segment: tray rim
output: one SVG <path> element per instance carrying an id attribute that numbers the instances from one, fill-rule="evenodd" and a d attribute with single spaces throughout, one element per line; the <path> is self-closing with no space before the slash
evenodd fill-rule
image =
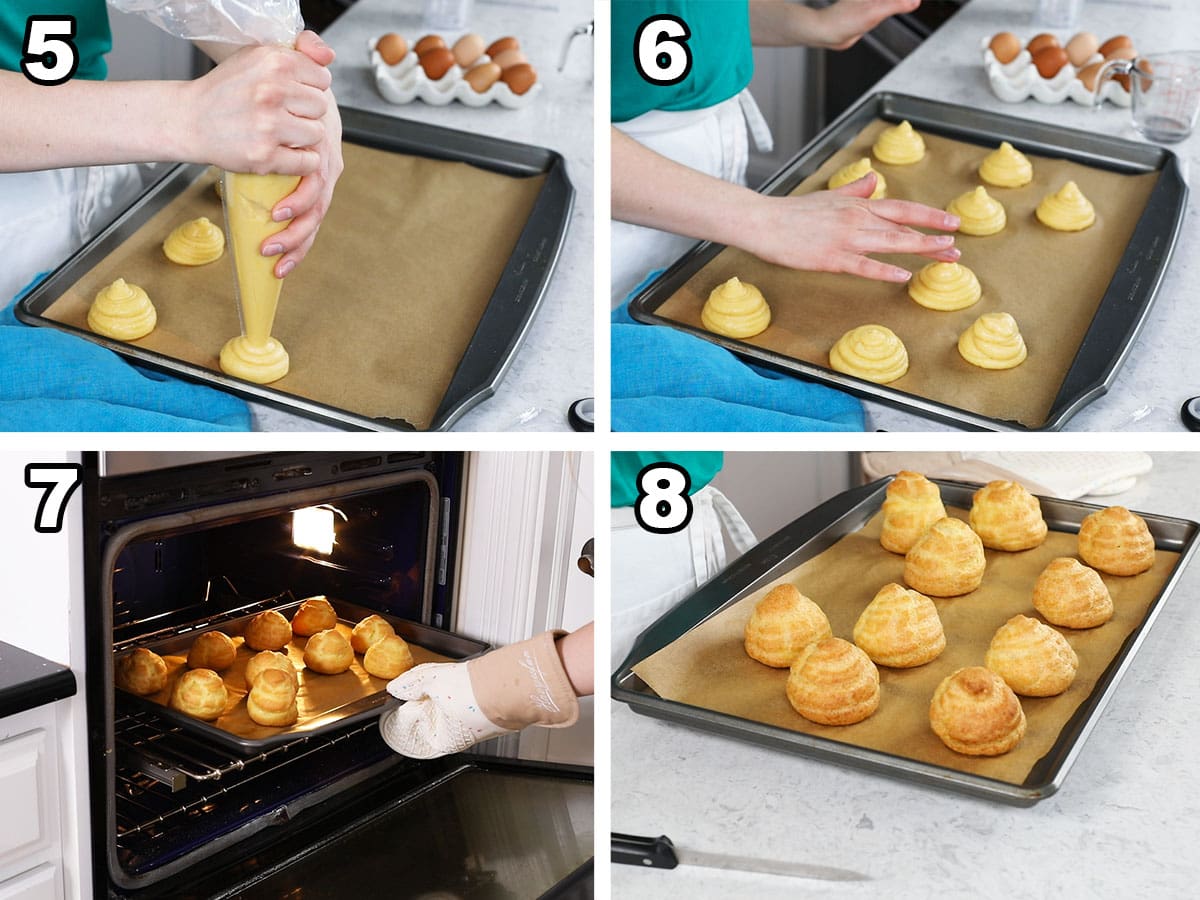
<path id="1" fill-rule="evenodd" d="M 713 343 L 774 371 L 815 381 L 922 417 L 967 430 L 1028 432 L 1059 431 L 1075 413 L 1108 392 L 1147 320 L 1172 257 L 1184 220 L 1189 189 L 1181 174 L 1178 158 L 1171 150 L 1018 117 L 890 91 L 866 94 L 827 126 L 757 190 L 761 193 L 786 193 L 843 144 L 843 133 L 875 117 L 896 122 L 905 117 L 927 130 L 961 140 L 968 139 L 968 125 L 928 118 L 936 111 L 951 111 L 963 120 L 990 124 L 1001 139 L 1017 139 L 1028 148 L 1094 165 L 1144 172 L 1158 171 L 1160 175 L 1137 225 L 1043 422 L 1034 427 L 997 418 L 871 382 L 658 315 L 657 308 L 685 281 L 725 247 L 708 241 L 696 244 L 636 293 L 627 304 L 631 318 L 643 324 L 670 327 Z M 1139 237 L 1147 240 L 1156 196 L 1171 189 L 1171 216 L 1164 248 L 1154 239 L 1147 259 L 1133 241 Z M 1130 289 L 1143 291 L 1131 321 L 1123 308 Z M 1100 155 L 1100 148 L 1124 151 L 1132 160 L 1114 160 Z M 1121 330 L 1117 343 L 1107 339 L 1108 326 Z M 665 284 L 672 290 L 663 297 L 653 296 Z M 1045 139 L 1047 131 L 1059 136 L 1057 143 Z"/>
<path id="2" fill-rule="evenodd" d="M 1055 793 L 1061 786 L 1085 742 L 1200 544 L 1200 522 L 1138 511 L 1154 534 L 1157 546 L 1181 554 L 1144 618 L 1119 648 L 1091 691 L 1064 725 L 1051 749 L 1035 764 L 1024 784 L 1018 785 L 754 721 L 660 697 L 632 671 L 634 665 L 786 571 L 815 556 L 840 537 L 862 526 L 879 508 L 894 474 L 838 494 L 777 531 L 644 629 L 610 680 L 612 699 L 624 702 L 635 712 L 741 740 L 841 765 L 1017 806 L 1031 806 Z M 947 505 L 963 507 L 961 499 L 980 487 L 980 483 L 934 478 Z M 1044 507 L 1074 509 L 1081 514 L 1102 509 L 1104 505 L 1037 495 Z M 1162 546 L 1168 539 L 1158 533 L 1168 527 L 1185 531 L 1177 546 Z M 722 594 L 732 572 L 735 588 L 719 602 L 705 594 Z M 650 641 L 648 635 L 669 625 L 672 637 Z M 1071 532 L 1055 524 L 1050 529 Z"/>

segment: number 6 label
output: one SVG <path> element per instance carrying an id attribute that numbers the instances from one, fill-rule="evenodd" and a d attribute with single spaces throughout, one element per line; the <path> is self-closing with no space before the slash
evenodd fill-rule
<path id="1" fill-rule="evenodd" d="M 19 66 L 24 75 L 35 84 L 50 86 L 62 84 L 70 80 L 78 69 L 79 56 L 73 41 L 76 35 L 76 21 L 74 16 L 65 15 L 28 16 L 22 49 L 23 53 Z"/>
<path id="2" fill-rule="evenodd" d="M 677 84 L 687 77 L 692 67 L 692 54 L 687 42 L 692 35 L 685 22 L 676 16 L 663 14 L 644 20 L 637 30 L 634 42 L 635 65 L 642 78 L 652 84 L 666 86 Z"/>
<path id="3" fill-rule="evenodd" d="M 658 534 L 669 534 L 678 532 L 688 525 L 692 516 L 693 506 L 688 492 L 691 486 L 689 473 L 682 468 L 672 463 L 655 463 L 645 467 L 639 472 L 637 480 L 638 497 L 634 507 L 635 519 L 643 530 Z"/>

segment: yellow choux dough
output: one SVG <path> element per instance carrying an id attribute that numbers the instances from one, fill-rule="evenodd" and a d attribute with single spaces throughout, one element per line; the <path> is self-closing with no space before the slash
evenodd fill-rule
<path id="1" fill-rule="evenodd" d="M 231 638 L 218 630 L 201 634 L 193 642 L 187 656 L 187 666 L 192 669 L 204 668 L 220 671 L 230 667 L 236 658 L 236 647 Z"/>
<path id="2" fill-rule="evenodd" d="M 968 522 L 986 548 L 1013 552 L 1030 549 L 1042 545 L 1049 530 L 1043 517 L 1038 499 L 1021 484 L 1006 480 L 994 480 L 975 492 Z"/>
<path id="3" fill-rule="evenodd" d="M 298 717 L 298 709 L 296 701 L 297 691 L 296 684 L 282 670 L 271 668 L 263 671 L 254 682 L 246 701 L 247 711 L 251 719 L 259 725 L 279 727 L 294 723 Z"/>
<path id="4" fill-rule="evenodd" d="M 1028 158 L 1008 142 L 1002 142 L 998 148 L 987 155 L 980 166 L 979 173 L 982 180 L 995 186 L 1013 188 L 1024 186 L 1032 181 L 1033 175 L 1032 165 Z"/>
<path id="5" fill-rule="evenodd" d="M 1014 318 L 1005 311 L 982 314 L 959 338 L 958 349 L 964 360 L 973 365 L 986 369 L 999 370 L 1013 368 L 1021 364 L 1027 357 L 1027 348 Z"/>
<path id="6" fill-rule="evenodd" d="M 363 657 L 363 667 L 369 674 L 390 680 L 399 676 L 414 666 L 415 662 L 408 645 L 400 635 L 391 634 L 374 643 L 368 648 Z"/>
<path id="7" fill-rule="evenodd" d="M 770 309 L 759 289 L 753 285 L 742 282 L 735 276 L 712 290 L 702 310 L 700 319 L 705 328 L 715 333 L 736 338 L 745 338 L 759 334 L 768 327 L 771 317 Z"/>
<path id="8" fill-rule="evenodd" d="M 352 647 L 356 653 L 366 653 L 370 646 L 395 633 L 394 627 L 386 620 L 375 613 L 358 622 L 352 631 L 351 640 Z"/>
<path id="9" fill-rule="evenodd" d="M 880 695 L 878 670 L 865 653 L 852 643 L 836 637 L 830 637 L 807 646 L 792 664 L 786 684 L 786 693 L 791 706 L 802 716 L 818 724 L 835 725 L 853 724 L 869 717 L 878 707 Z"/>
<path id="10" fill-rule="evenodd" d="M 147 294 L 141 287 L 128 283 L 121 277 L 99 292 L 89 310 L 87 318 L 88 326 L 93 332 L 119 340 L 135 340 L 145 336 L 154 329 L 157 319 L 156 311 Z"/>
<path id="11" fill-rule="evenodd" d="M 966 523 L 958 519 L 947 517 L 933 524 L 906 554 L 903 578 L 906 584 L 920 593 L 935 597 L 954 597 L 974 591 L 982 581 L 986 566 L 986 558 L 981 540 Z"/>
<path id="12" fill-rule="evenodd" d="M 806 646 L 832 635 L 830 624 L 825 614 L 816 603 L 801 593 L 793 584 L 781 584 L 769 591 L 756 606 L 744 629 L 744 647 L 747 654 L 756 661 L 775 668 L 788 668 Z"/>
<path id="13" fill-rule="evenodd" d="M 182 224 L 173 230 L 164 241 L 163 250 L 168 259 L 178 264 L 190 266 L 199 266 L 214 262 L 222 256 L 225 244 L 224 232 L 206 217 L 201 217 Z"/>
<path id="14" fill-rule="evenodd" d="M 1124 507 L 1114 506 L 1090 514 L 1082 521 L 1078 537 L 1079 556 L 1090 566 L 1109 575 L 1128 576 L 1139 574 L 1151 568 L 1155 560 L 1155 542 L 1144 520 Z"/>
<path id="15" fill-rule="evenodd" d="M 853 640 L 876 664 L 897 668 L 909 668 L 919 666 L 929 662 L 941 654 L 946 645 L 944 630 L 935 606 L 928 597 L 894 583 L 889 583 L 879 590 L 857 619 L 853 629 Z"/>
<path id="16" fill-rule="evenodd" d="M 334 628 L 338 620 L 336 611 L 324 595 L 317 595 L 304 600 L 298 608 L 291 623 L 291 630 L 297 636 L 310 636 L 320 631 Z"/>
<path id="17" fill-rule="evenodd" d="M 1014 692 L 1000 676 L 980 665 L 960 669 L 943 679 L 934 692 L 929 711 L 931 727 L 946 746 L 958 753 L 975 756 L 993 756 L 1003 754 L 1017 745 L 1025 733 L 1027 722 L 1019 700 Z"/>
<path id="18" fill-rule="evenodd" d="M 908 371 L 908 355 L 904 344 L 896 334 L 884 326 L 873 324 L 868 324 L 853 329 L 844 334 L 830 351 L 830 365 L 834 370 L 885 385 L 903 376 Z"/>
<path id="19" fill-rule="evenodd" d="M 247 661 L 244 673 L 245 682 L 247 686 L 252 686 L 260 674 L 269 669 L 276 669 L 285 673 L 294 684 L 298 685 L 298 676 L 294 665 L 286 654 L 276 651 L 265 650 L 256 654 Z"/>
<path id="20" fill-rule="evenodd" d="M 876 185 L 869 199 L 881 199 L 886 197 L 886 181 L 880 173 L 872 168 L 868 157 L 864 157 L 859 160 L 841 169 L 830 178 L 828 186 L 831 190 L 854 182 L 864 177 L 870 172 L 874 172 L 876 179 Z"/>
<path id="21" fill-rule="evenodd" d="M 926 308 L 941 311 L 951 311 L 966 308 L 978 302 L 983 292 L 975 273 L 965 266 L 954 262 L 935 262 L 922 267 L 910 281 L 908 287 L 909 296 L 917 303 Z"/>
<path id="22" fill-rule="evenodd" d="M 1075 677 L 1079 662 L 1077 654 L 1062 634 L 1036 619 L 1018 614 L 1011 618 L 994 633 L 985 656 L 985 667 L 1002 677 L 1014 692 L 1023 696 L 1046 697 L 1062 693 L 1069 688 Z"/>
<path id="23" fill-rule="evenodd" d="M 969 235 L 982 236 L 996 234 L 1005 228 L 1006 216 L 1003 205 L 989 195 L 983 186 L 979 186 L 957 197 L 945 208 L 948 213 L 958 216 L 960 220 L 959 232 Z"/>
<path id="24" fill-rule="evenodd" d="M 354 652 L 348 640 L 337 629 L 331 628 L 319 632 L 310 637 L 306 645 L 303 657 L 305 665 L 316 672 L 329 675 L 338 674 L 347 670 L 354 661 Z"/>
<path id="25" fill-rule="evenodd" d="M 945 517 L 946 513 L 937 485 L 918 473 L 903 470 L 898 472 L 887 488 L 882 508 L 883 517 L 880 538 L 881 545 L 890 552 L 905 554 L 932 523 Z"/>
<path id="26" fill-rule="evenodd" d="M 143 696 L 159 692 L 167 685 L 168 671 L 165 661 L 157 654 L 145 648 L 138 648 L 118 659 L 115 668 L 115 683 L 124 690 Z"/>
<path id="27" fill-rule="evenodd" d="M 1085 230 L 1095 222 L 1095 211 L 1093 205 L 1082 193 L 1074 181 L 1069 181 L 1057 192 L 1046 196 L 1037 206 L 1036 215 L 1040 222 L 1055 230 L 1070 232 Z"/>
<path id="28" fill-rule="evenodd" d="M 1077 629 L 1091 628 L 1104 624 L 1113 617 L 1114 605 L 1109 592 L 1098 572 L 1069 557 L 1060 557 L 1051 561 L 1039 575 L 1035 583 L 1032 598 L 1034 607 L 1050 624 Z"/>
<path id="29" fill-rule="evenodd" d="M 170 707 L 202 720 L 215 720 L 223 714 L 228 701 L 227 690 L 220 675 L 208 668 L 196 668 L 184 672 L 175 683 L 169 702 Z"/>
<path id="30" fill-rule="evenodd" d="M 886 164 L 897 165 L 907 165 L 916 163 L 924 157 L 926 148 L 922 136 L 914 130 L 908 121 L 904 120 L 897 125 L 882 131 L 873 147 L 873 152 L 877 159 Z"/>

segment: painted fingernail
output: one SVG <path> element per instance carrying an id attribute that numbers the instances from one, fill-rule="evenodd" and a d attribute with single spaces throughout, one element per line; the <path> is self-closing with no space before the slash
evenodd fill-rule
<path id="1" fill-rule="evenodd" d="M 285 208 L 274 211 L 272 219 L 277 222 L 287 220 L 293 218 L 293 214 L 291 208 Z"/>
<path id="2" fill-rule="evenodd" d="M 263 251 L 263 256 L 275 256 L 281 254 L 283 251 L 283 246 L 277 243 L 273 243 L 266 246 Z"/>
<path id="3" fill-rule="evenodd" d="M 282 278 L 287 277 L 295 267 L 295 261 L 291 260 L 286 260 L 279 268 L 279 277 Z"/>

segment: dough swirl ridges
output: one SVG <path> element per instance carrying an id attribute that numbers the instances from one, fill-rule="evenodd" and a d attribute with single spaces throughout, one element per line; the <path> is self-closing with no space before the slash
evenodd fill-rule
<path id="1" fill-rule="evenodd" d="M 1027 724 L 1019 699 L 1000 676 L 981 666 L 961 668 L 945 678 L 935 690 L 929 711 L 931 727 L 946 746 L 958 753 L 975 756 L 993 756 L 1003 754 L 1017 745 L 1025 733 Z"/>
<path id="2" fill-rule="evenodd" d="M 925 156 L 926 148 L 922 136 L 914 130 L 908 121 L 904 120 L 896 126 L 885 129 L 881 132 L 873 147 L 873 152 L 877 159 L 886 164 L 897 165 L 907 165 L 917 163 Z"/>
<path id="3" fill-rule="evenodd" d="M 1078 539 L 1079 554 L 1085 563 L 1102 572 L 1113 575 L 1128 576 L 1144 572 L 1153 566 L 1155 559 L 1155 542 L 1144 520 L 1124 507 L 1115 506 L 1089 514 L 1082 522 Z"/>
<path id="4" fill-rule="evenodd" d="M 1011 552 L 1031 549 L 1043 543 L 1048 533 L 1048 527 L 1043 517 L 1038 499 L 1021 484 L 1007 480 L 996 480 L 989 483 L 974 493 L 968 522 L 987 548 Z"/>
<path id="5" fill-rule="evenodd" d="M 793 708 L 806 719 L 824 725 L 845 725 L 862 721 L 877 709 L 880 697 L 878 670 L 865 653 L 855 645 L 837 637 L 829 637 L 806 648 L 791 666 L 786 685 L 786 694 Z"/>
<path id="6" fill-rule="evenodd" d="M 980 284 L 974 273 L 963 264 L 952 262 L 935 262 L 922 267 L 911 280 L 908 287 L 909 296 L 917 303 L 926 308 L 941 311 L 951 311 L 966 308 L 977 302 L 983 294 Z"/>
<path id="7" fill-rule="evenodd" d="M 163 250 L 168 259 L 178 264 L 192 266 L 206 265 L 222 257 L 226 240 L 221 229 L 204 216 L 190 221 L 175 228 L 164 241 Z"/>
<path id="8" fill-rule="evenodd" d="M 941 654 L 946 645 L 944 630 L 935 606 L 928 597 L 894 583 L 889 583 L 879 590 L 858 618 L 853 629 L 854 642 L 877 664 L 898 668 L 909 668 L 919 666 L 929 662 Z"/>
<path id="9" fill-rule="evenodd" d="M 1093 204 L 1084 196 L 1074 181 L 1069 181 L 1058 191 L 1043 198 L 1036 208 L 1036 217 L 1045 225 L 1056 230 L 1069 232 L 1080 231 L 1090 227 L 1095 221 L 1096 216 Z"/>
<path id="10" fill-rule="evenodd" d="M 832 634 L 828 619 L 818 605 L 791 584 L 781 584 L 770 590 L 757 604 L 744 629 L 744 646 L 747 654 L 757 661 L 771 667 L 782 668 L 789 667 L 805 647 Z"/>
<path id="11" fill-rule="evenodd" d="M 974 591 L 982 581 L 986 565 L 986 558 L 981 540 L 966 523 L 958 519 L 948 517 L 935 522 L 906 554 L 903 578 L 908 586 L 926 595 L 936 597 L 954 597 Z"/>
<path id="12" fill-rule="evenodd" d="M 961 356 L 969 363 L 981 368 L 997 370 L 1013 368 L 1022 363 L 1027 357 L 1027 348 L 1014 318 L 1005 311 L 982 314 L 959 338 L 958 347 Z"/>
<path id="13" fill-rule="evenodd" d="M 869 157 L 864 157 L 856 162 L 846 166 L 834 174 L 829 180 L 828 187 L 834 189 L 854 182 L 864 177 L 870 172 L 874 172 L 876 179 L 876 185 L 869 199 L 881 199 L 886 197 L 886 181 L 882 174 L 872 168 Z"/>
<path id="14" fill-rule="evenodd" d="M 883 516 L 880 538 L 881 545 L 890 552 L 905 554 L 932 523 L 946 517 L 938 486 L 919 473 L 903 470 L 898 472 L 887 488 L 885 499 L 881 508 Z"/>
<path id="15" fill-rule="evenodd" d="M 1036 619 L 1018 614 L 1011 618 L 995 632 L 986 653 L 985 664 L 988 669 L 1001 676 L 1013 691 L 1023 696 L 1044 697 L 1060 694 L 1069 688 L 1075 677 L 1079 664 L 1078 656 L 1062 634 Z"/>
<path id="16" fill-rule="evenodd" d="M 945 208 L 948 213 L 958 216 L 960 220 L 959 231 L 965 234 L 977 236 L 985 236 L 997 233 L 1004 229 L 1006 222 L 1006 215 L 1003 205 L 989 194 L 984 186 L 980 186 L 957 197 Z"/>
<path id="17" fill-rule="evenodd" d="M 842 336 L 830 351 L 830 365 L 834 370 L 882 384 L 901 378 L 908 370 L 908 355 L 904 344 L 896 334 L 884 326 L 873 324 L 868 324 L 852 329 Z"/>
<path id="18" fill-rule="evenodd" d="M 981 179 L 994 186 L 1012 188 L 1024 186 L 1032 181 L 1033 175 L 1032 165 L 1028 158 L 1008 142 L 1002 142 L 998 148 L 987 155 L 980 166 L 979 172 Z"/>
<path id="19" fill-rule="evenodd" d="M 135 340 L 148 334 L 156 327 L 157 316 L 156 311 L 145 290 L 136 285 L 127 283 L 123 278 L 119 278 L 98 292 L 89 310 L 87 320 L 92 331 L 105 336 L 120 340 Z"/>
<path id="20" fill-rule="evenodd" d="M 1035 609 L 1051 624 L 1076 629 L 1092 628 L 1104 624 L 1113 617 L 1114 607 L 1110 594 L 1099 573 L 1070 557 L 1059 557 L 1051 561 L 1039 575 L 1034 585 L 1032 601 Z"/>
<path id="21" fill-rule="evenodd" d="M 735 338 L 751 337 L 760 333 L 769 326 L 771 317 L 770 309 L 761 292 L 754 285 L 742 282 L 734 276 L 711 291 L 701 313 L 701 320 L 704 327 L 712 332 Z"/>

